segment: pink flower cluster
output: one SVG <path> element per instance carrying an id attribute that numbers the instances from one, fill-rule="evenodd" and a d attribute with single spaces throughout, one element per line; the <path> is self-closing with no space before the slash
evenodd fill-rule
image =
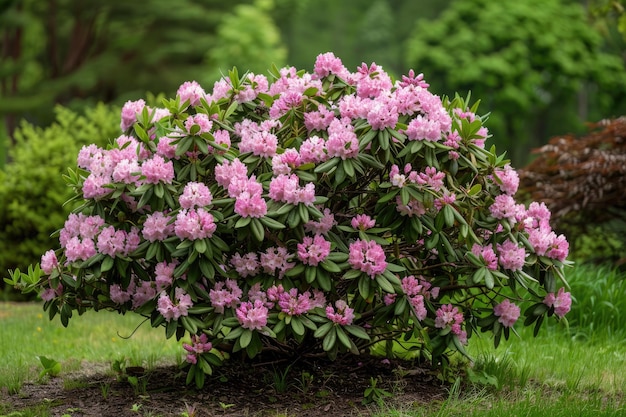
<path id="1" fill-rule="evenodd" d="M 353 323 L 354 317 L 354 310 L 347 305 L 346 301 L 340 299 L 335 302 L 335 307 L 329 304 L 326 308 L 326 315 L 331 321 L 340 325 L 349 325 Z"/>
<path id="2" fill-rule="evenodd" d="M 507 239 L 501 244 L 496 244 L 498 251 L 500 265 L 504 268 L 513 271 L 521 270 L 525 263 L 526 253 L 525 249 L 509 239 Z"/>
<path id="3" fill-rule="evenodd" d="M 461 328 L 464 321 L 464 317 L 457 307 L 455 307 L 450 304 L 446 304 L 441 306 L 436 312 L 435 325 L 436 328 L 444 329 L 449 328 L 452 334 L 457 335 L 462 344 L 467 344 L 467 332 Z"/>
<path id="4" fill-rule="evenodd" d="M 267 158 L 273 157 L 276 153 L 278 146 L 278 138 L 272 131 L 275 127 L 279 126 L 279 122 L 270 120 L 265 121 L 261 123 L 256 123 L 246 118 L 245 120 L 235 125 L 235 133 L 240 136 L 239 149 L 242 154 L 250 152 L 255 155 Z"/>
<path id="5" fill-rule="evenodd" d="M 562 262 L 567 258 L 569 251 L 569 244 L 564 235 L 556 235 L 549 224 L 550 212 L 544 203 L 532 202 L 527 210 L 523 204 L 517 204 L 512 195 L 515 191 L 519 182 L 518 175 L 508 166 L 501 170 L 496 170 L 496 174 L 500 180 L 500 188 L 507 194 L 502 194 L 495 197 L 494 202 L 489 208 L 491 214 L 494 218 L 507 220 L 512 225 L 519 224 L 519 228 L 528 234 L 528 240 L 533 247 L 535 253 L 540 256 L 545 256 Z"/>
<path id="6" fill-rule="evenodd" d="M 190 294 L 186 294 L 182 288 L 179 287 L 175 289 L 175 303 L 166 292 L 162 292 L 157 303 L 157 309 L 162 316 L 169 322 L 172 320 L 177 320 L 182 316 L 187 316 L 189 307 L 190 309 L 193 305 Z"/>
<path id="7" fill-rule="evenodd" d="M 411 305 L 413 308 L 416 317 L 421 321 L 425 319 L 427 315 L 427 311 L 425 305 L 425 300 L 428 300 L 432 298 L 437 298 L 439 291 L 439 287 L 432 287 L 431 283 L 427 281 L 421 276 L 416 278 L 413 274 L 402 279 L 402 288 Z"/>
<path id="8" fill-rule="evenodd" d="M 234 308 L 238 305 L 243 294 L 236 281 L 228 278 L 226 281 L 217 282 L 209 292 L 209 298 L 212 305 L 217 313 L 223 314 L 226 308 Z"/>
<path id="9" fill-rule="evenodd" d="M 41 258 L 40 265 L 42 270 L 46 275 L 50 275 L 55 269 L 59 267 L 59 263 L 56 254 L 54 250 L 49 250 L 43 254 Z"/>
<path id="10" fill-rule="evenodd" d="M 510 299 L 506 299 L 501 303 L 494 307 L 494 314 L 498 317 L 498 321 L 505 327 L 512 327 L 519 317 L 520 315 L 520 308 L 509 300 Z"/>
<path id="11" fill-rule="evenodd" d="M 243 328 L 254 330 L 262 330 L 267 324 L 269 310 L 260 299 L 253 302 L 247 301 L 242 303 L 236 310 L 236 317 Z"/>
<path id="12" fill-rule="evenodd" d="M 286 248 L 282 247 L 270 247 L 260 255 L 260 263 L 265 273 L 275 275 L 281 280 L 287 271 L 295 266 L 294 262 L 289 262 L 289 260 L 293 255 L 288 252 Z"/>
<path id="13" fill-rule="evenodd" d="M 227 160 L 215 167 L 215 177 L 218 184 L 227 189 L 230 197 L 236 199 L 234 209 L 236 213 L 243 217 L 250 217 L 257 218 L 265 216 L 267 212 L 267 204 L 262 196 L 263 188 L 254 175 L 248 178 L 247 173 L 247 168 L 238 158 L 231 162 Z"/>
<path id="14" fill-rule="evenodd" d="M 174 234 L 182 240 L 186 239 L 191 240 L 210 238 L 218 227 L 214 222 L 214 217 L 203 208 L 198 208 L 196 209 L 181 209 L 178 213 L 174 225 Z"/>
<path id="15" fill-rule="evenodd" d="M 295 205 L 302 203 L 306 205 L 312 206 L 315 200 L 315 187 L 313 183 L 307 183 L 303 188 L 299 184 L 299 177 L 294 174 L 289 175 L 281 174 L 271 179 L 269 187 L 269 197 L 275 201 L 288 203 Z"/>
<path id="16" fill-rule="evenodd" d="M 471 253 L 473 254 L 484 262 L 488 269 L 493 270 L 497 270 L 498 266 L 498 259 L 491 245 L 486 246 L 482 246 L 475 243 L 472 247 Z"/>
<path id="17" fill-rule="evenodd" d="M 375 221 L 369 216 L 365 214 L 359 214 L 351 219 L 351 225 L 354 229 L 364 231 L 370 229 L 375 226 Z"/>
<path id="18" fill-rule="evenodd" d="M 165 213 L 156 211 L 152 213 L 147 214 L 142 230 L 142 234 L 145 239 L 151 242 L 162 241 L 174 235 L 174 224 L 170 222 L 171 218 Z"/>
<path id="19" fill-rule="evenodd" d="M 564 292 L 564 288 L 560 288 L 557 294 L 552 293 L 548 293 L 544 298 L 543 303 L 549 307 L 554 309 L 554 313 L 561 318 L 567 314 L 570 310 L 572 301 L 571 298 L 571 294 L 568 292 Z"/>
<path id="20" fill-rule="evenodd" d="M 211 351 L 213 348 L 212 343 L 208 342 L 208 337 L 204 332 L 200 335 L 191 335 L 191 344 L 183 343 L 183 349 L 187 352 L 186 357 L 186 362 L 192 364 L 197 364 L 197 358 L 204 353 Z"/>
<path id="21" fill-rule="evenodd" d="M 298 288 L 292 288 L 289 290 L 285 290 L 282 285 L 270 287 L 266 293 L 267 300 L 272 303 L 275 303 L 280 309 L 280 311 L 292 316 L 302 315 L 317 307 L 322 307 L 325 303 L 324 295 L 320 291 L 314 290 L 313 293 L 306 291 L 300 294 L 298 292 Z M 270 308 L 275 305 L 270 303 Z"/>
<path id="22" fill-rule="evenodd" d="M 306 236 L 304 237 L 302 243 L 297 244 L 297 256 L 305 265 L 316 266 L 321 262 L 325 260 L 330 253 L 331 243 L 325 239 L 322 235 L 315 235 L 314 237 Z"/>
<path id="23" fill-rule="evenodd" d="M 153 184 L 162 183 L 170 184 L 173 180 L 175 175 L 172 161 L 168 159 L 159 153 L 153 154 L 147 150 L 145 146 L 132 137 L 122 135 L 115 140 L 118 147 L 107 150 L 99 148 L 94 145 L 84 146 L 79 153 L 77 162 L 79 167 L 87 170 L 89 174 L 83 183 L 83 196 L 87 199 L 99 199 L 113 192 L 113 188 L 107 186 L 113 183 L 131 184 L 138 187 L 145 183 Z"/>
<path id="24" fill-rule="evenodd" d="M 112 257 L 121 256 L 126 256 L 138 248 L 140 241 L 139 229 L 133 226 L 130 231 L 118 230 L 111 226 L 106 225 L 104 219 L 98 216 L 87 216 L 80 214 L 70 214 L 60 234 L 59 241 L 68 262 L 73 262 L 79 260 L 87 260 L 97 253 L 101 253 Z M 48 253 L 44 263 L 46 269 L 53 267 L 54 261 Z"/>
<path id="25" fill-rule="evenodd" d="M 179 202 L 182 209 L 191 209 L 197 207 L 205 207 L 210 205 L 212 201 L 212 195 L 208 187 L 204 183 L 190 182 L 185 185 L 183 193 L 179 197 Z"/>
<path id="26" fill-rule="evenodd" d="M 127 288 L 125 289 L 119 284 L 112 284 L 109 288 L 109 296 L 112 302 L 121 305 L 126 303 L 132 300 L 132 309 L 136 309 L 140 307 L 157 296 L 155 281 L 144 281 L 139 279 L 135 276 L 133 276 Z"/>
<path id="27" fill-rule="evenodd" d="M 382 247 L 377 243 L 373 241 L 364 241 L 359 239 L 349 245 L 349 264 L 355 269 L 360 270 L 368 275 L 373 279 L 377 275 L 383 273 L 387 267 L 386 256 Z"/>
<path id="28" fill-rule="evenodd" d="M 323 214 L 322 218 L 317 221 L 311 220 L 304 225 L 305 231 L 310 233 L 317 234 L 321 234 L 326 235 L 337 223 L 335 219 L 334 214 L 327 208 L 323 209 Z"/>

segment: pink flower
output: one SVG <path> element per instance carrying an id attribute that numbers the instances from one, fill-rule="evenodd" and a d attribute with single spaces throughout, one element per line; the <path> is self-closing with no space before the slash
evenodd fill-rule
<path id="1" fill-rule="evenodd" d="M 421 115 L 418 115 L 410 121 L 405 132 L 409 140 L 424 140 L 433 142 L 438 141 L 442 138 L 442 132 L 440 124 L 435 120 L 430 119 Z"/>
<path id="2" fill-rule="evenodd" d="M 329 157 L 338 157 L 344 160 L 357 157 L 359 150 L 359 145 L 357 136 L 354 132 L 353 126 L 349 123 L 349 119 L 334 119 L 331 123 L 328 129 L 328 138 L 326 142 L 327 153 Z"/>
<path id="3" fill-rule="evenodd" d="M 504 168 L 495 170 L 494 175 L 497 178 L 496 183 L 500 186 L 501 191 L 509 195 L 514 195 L 517 191 L 519 184 L 519 177 L 517 173 L 509 164 L 505 164 Z"/>
<path id="4" fill-rule="evenodd" d="M 168 222 L 172 219 L 163 212 L 153 212 L 155 213 L 148 214 L 143 225 L 142 234 L 145 239 L 151 242 L 158 241 L 162 241 L 174 235 L 174 225 Z"/>
<path id="5" fill-rule="evenodd" d="M 364 63 L 357 69 L 356 82 L 357 80 L 357 95 L 362 98 L 377 98 L 382 92 L 390 90 L 392 86 L 392 81 L 388 74 L 383 70 L 382 66 L 378 66 L 376 63 L 372 63 L 369 67 Z"/>
<path id="6" fill-rule="evenodd" d="M 498 267 L 498 259 L 496 254 L 491 245 L 486 246 L 482 246 L 475 243 L 472 247 L 471 252 L 478 258 L 483 260 L 488 269 L 492 270 L 496 270 Z"/>
<path id="7" fill-rule="evenodd" d="M 161 293 L 157 303 L 157 310 L 169 323 L 172 319 L 177 320 L 182 316 L 187 316 L 189 308 L 193 306 L 193 303 L 189 294 L 186 294 L 182 288 L 176 288 L 175 293 L 175 297 L 176 303 L 172 302 L 171 298 L 165 292 Z"/>
<path id="8" fill-rule="evenodd" d="M 300 147 L 299 151 L 302 164 L 303 163 L 317 163 L 325 161 L 328 159 L 328 155 L 326 153 L 326 144 L 324 139 L 314 135 L 308 138 L 304 141 Z"/>
<path id="9" fill-rule="evenodd" d="M 215 313 L 223 314 L 225 307 L 233 308 L 238 304 L 243 293 L 237 284 L 235 280 L 228 279 L 224 282 L 217 282 L 214 287 L 214 288 L 209 291 L 209 297 L 212 305 L 215 309 Z"/>
<path id="10" fill-rule="evenodd" d="M 129 287 L 127 291 L 132 292 L 132 308 L 135 309 L 139 308 L 147 302 L 155 298 L 157 293 L 154 283 L 151 281 L 147 281 L 137 280 L 138 284 Z"/>
<path id="11" fill-rule="evenodd" d="M 145 183 L 156 184 L 160 182 L 170 184 L 174 178 L 174 169 L 172 161 L 166 161 L 161 155 L 155 155 L 150 159 L 144 161 L 141 168 L 141 174 L 145 179 Z"/>
<path id="12" fill-rule="evenodd" d="M 304 224 L 305 231 L 310 232 L 316 234 L 322 234 L 326 235 L 336 224 L 336 221 L 333 213 L 327 207 L 323 211 L 323 217 L 319 221 L 315 221 L 311 220 Z"/>
<path id="13" fill-rule="evenodd" d="M 260 269 L 260 264 L 256 253 L 252 252 L 243 255 L 243 256 L 238 253 L 236 253 L 231 257 L 230 262 L 237 272 L 243 279 L 249 276 L 254 276 L 258 274 Z"/>
<path id="14" fill-rule="evenodd" d="M 120 305 L 130 301 L 131 297 L 131 291 L 127 291 L 123 290 L 119 284 L 114 284 L 109 287 L 109 296 L 112 302 Z M 134 284 L 132 289 L 134 291 Z"/>
<path id="15" fill-rule="evenodd" d="M 185 121 L 184 124 L 187 133 L 191 134 L 192 129 L 194 126 L 198 126 L 198 131 L 194 134 L 199 135 L 203 133 L 211 132 L 210 131 L 213 125 L 213 124 L 208 115 L 201 113 L 197 113 L 199 114 L 189 116 Z"/>
<path id="16" fill-rule="evenodd" d="M 91 239 L 82 239 L 82 240 L 78 237 L 73 237 L 65 244 L 65 255 L 68 262 L 73 262 L 79 260 L 86 260 L 93 256 L 97 253 L 96 250 L 94 241 Z"/>
<path id="17" fill-rule="evenodd" d="M 316 266 L 326 258 L 330 254 L 331 243 L 325 239 L 322 235 L 317 235 L 312 238 L 308 236 L 303 237 L 303 242 L 298 244 L 297 247 L 298 257 L 305 265 Z"/>
<path id="18" fill-rule="evenodd" d="M 398 121 L 398 109 L 395 100 L 391 97 L 381 95 L 371 102 L 366 117 L 368 122 L 373 130 L 383 130 L 386 128 L 395 128 Z"/>
<path id="19" fill-rule="evenodd" d="M 269 197 L 275 201 L 289 203 L 295 205 L 302 203 L 306 205 L 313 205 L 315 198 L 315 187 L 313 183 L 307 183 L 303 188 L 299 184 L 299 177 L 295 174 L 286 175 L 282 174 L 271 179 L 269 187 Z"/>
<path id="20" fill-rule="evenodd" d="M 197 357 L 203 353 L 208 352 L 212 350 L 212 344 L 208 342 L 208 338 L 206 334 L 202 333 L 201 335 L 191 335 L 191 344 L 183 343 L 183 349 L 187 352 L 186 359 L 187 363 L 196 364 L 197 362 Z"/>
<path id="21" fill-rule="evenodd" d="M 335 56 L 332 52 L 326 52 L 328 53 L 319 54 L 316 59 L 314 69 L 315 74 L 320 78 L 328 77 L 330 74 L 334 74 L 345 80 L 348 76 L 349 72 L 343 64 L 341 60 Z"/>
<path id="22" fill-rule="evenodd" d="M 501 244 L 497 244 L 498 256 L 500 265 L 504 268 L 513 271 L 521 270 L 524 265 L 526 256 L 525 249 L 509 239 Z"/>
<path id="23" fill-rule="evenodd" d="M 284 153 L 275 155 L 272 159 L 272 168 L 274 175 L 278 176 L 282 174 L 287 175 L 291 173 L 293 169 L 297 168 L 302 164 L 301 159 L 299 154 L 297 150 L 292 148 L 288 148 Z"/>
<path id="24" fill-rule="evenodd" d="M 241 153 L 246 153 L 250 152 L 255 155 L 268 158 L 269 157 L 273 157 L 276 153 L 278 146 L 278 139 L 276 135 L 268 130 L 263 130 L 262 126 L 255 126 L 254 128 L 243 130 L 241 133 L 241 141 L 239 144 L 239 149 Z"/>
<path id="25" fill-rule="evenodd" d="M 156 291 L 161 292 L 173 284 L 174 274 L 175 269 L 178 264 L 178 260 L 175 260 L 170 263 L 166 262 L 167 261 L 160 262 L 155 265 L 155 277 Z"/>
<path id="26" fill-rule="evenodd" d="M 375 276 L 384 272 L 387 266 L 386 257 L 383 248 L 377 243 L 373 241 L 364 241 L 359 239 L 349 245 L 349 263 L 353 268 L 366 273 L 373 279 Z"/>
<path id="27" fill-rule="evenodd" d="M 281 94 L 278 99 L 274 101 L 271 107 L 269 112 L 269 116 L 274 119 L 278 119 L 289 112 L 290 110 L 300 108 L 298 107 L 302 106 L 304 96 L 301 92 L 292 90 L 290 91 L 286 91 Z"/>
<path id="28" fill-rule="evenodd" d="M 371 217 L 367 215 L 363 214 L 359 214 L 351 219 L 351 226 L 355 229 L 364 231 L 369 229 L 375 226 L 375 220 L 371 219 Z"/>
<path id="29" fill-rule="evenodd" d="M 464 316 L 458 309 L 450 304 L 446 305 L 442 305 L 436 312 L 435 327 L 443 329 L 450 328 L 451 333 L 457 335 L 462 344 L 467 344 L 467 333 L 461 327 L 464 321 Z"/>
<path id="30" fill-rule="evenodd" d="M 545 297 L 543 301 L 544 304 L 551 308 L 554 308 L 554 312 L 560 319 L 564 316 L 570 311 L 572 302 L 571 298 L 571 294 L 568 292 L 564 292 L 564 288 L 560 288 L 557 294 L 552 293 L 548 293 Z"/>
<path id="31" fill-rule="evenodd" d="M 312 111 L 304 113 L 304 122 L 306 127 L 309 132 L 314 130 L 321 131 L 327 129 L 330 124 L 335 117 L 335 113 L 323 106 L 319 106 L 317 111 Z"/>
<path id="32" fill-rule="evenodd" d="M 519 317 L 520 315 L 520 308 L 513 303 L 511 303 L 509 299 L 505 299 L 502 303 L 499 304 L 494 307 L 494 314 L 499 317 L 498 321 L 505 327 L 512 327 Z"/>
<path id="33" fill-rule="evenodd" d="M 204 183 L 190 182 L 185 185 L 184 191 L 179 198 L 180 207 L 186 209 L 191 209 L 195 207 L 205 207 L 211 204 L 212 200 L 212 195 L 208 187 Z"/>
<path id="34" fill-rule="evenodd" d="M 291 316 L 301 315 L 306 313 L 314 307 L 312 302 L 311 295 L 308 291 L 298 295 L 298 288 L 293 288 L 288 291 L 281 292 L 278 296 L 277 303 L 281 311 Z"/>
<path id="35" fill-rule="evenodd" d="M 125 255 L 125 250 L 126 232 L 122 230 L 116 230 L 113 226 L 109 226 L 102 229 L 97 241 L 97 247 L 99 252 L 109 256 L 114 257 L 117 255 Z"/>
<path id="36" fill-rule="evenodd" d="M 437 297 L 440 289 L 437 287 L 431 288 L 432 284 L 421 277 L 418 279 L 411 275 L 402 279 L 402 288 L 410 303 L 414 311 L 417 318 L 421 321 L 425 319 L 427 315 L 427 312 L 424 301 L 428 299 Z"/>
<path id="37" fill-rule="evenodd" d="M 511 222 L 515 222 L 519 216 L 525 212 L 523 205 L 518 205 L 512 196 L 506 194 L 502 194 L 495 197 L 494 202 L 489 208 L 491 214 L 494 218 L 499 219 L 507 219 Z"/>
<path id="38" fill-rule="evenodd" d="M 174 232 L 181 240 L 186 239 L 193 240 L 209 238 L 213 235 L 217 227 L 214 222 L 214 217 L 203 208 L 198 208 L 196 209 L 181 209 L 178 214 L 174 226 Z"/>
<path id="39" fill-rule="evenodd" d="M 137 115 L 140 114 L 145 106 L 145 101 L 141 99 L 136 101 L 127 101 L 124 105 L 121 112 L 121 122 L 120 127 L 122 131 L 125 131 L 131 127 L 135 123 L 137 119 Z"/>
<path id="40" fill-rule="evenodd" d="M 41 268 L 46 275 L 50 275 L 58 266 L 59 264 L 54 250 L 49 250 L 43 254 L 41 258 L 40 265 L 41 263 Z"/>
<path id="41" fill-rule="evenodd" d="M 332 321 L 340 325 L 349 325 L 353 323 L 354 317 L 354 310 L 347 305 L 346 301 L 342 300 L 336 300 L 334 309 L 332 305 L 328 305 L 326 308 L 326 316 Z"/>
<path id="42" fill-rule="evenodd" d="M 283 247 L 270 247 L 265 252 L 260 255 L 260 262 L 265 273 L 270 274 L 278 273 L 278 278 L 282 279 L 282 278 L 287 271 L 295 266 L 295 264 L 287 260 L 293 256 Z"/>
<path id="43" fill-rule="evenodd" d="M 426 209 L 423 204 L 423 203 L 418 200 L 414 199 L 409 200 L 407 205 L 402 204 L 402 200 L 400 196 L 397 196 L 396 201 L 396 208 L 398 212 L 409 217 L 418 216 L 424 215 L 426 213 Z"/>
<path id="44" fill-rule="evenodd" d="M 182 104 L 189 100 L 191 106 L 196 106 L 201 103 L 201 99 L 206 97 L 206 94 L 203 88 L 195 81 L 186 81 L 179 87 L 176 94 L 180 99 L 180 103 Z"/>
<path id="45" fill-rule="evenodd" d="M 241 193 L 236 196 L 234 211 L 242 217 L 246 217 L 259 218 L 264 216 L 267 212 L 267 203 L 261 196 L 259 193 L 252 194 L 246 191 Z"/>
<path id="46" fill-rule="evenodd" d="M 137 180 L 141 174 L 141 168 L 137 160 L 124 159 L 117 164 L 114 169 L 112 174 L 112 178 L 115 182 L 129 184 L 134 184 Z"/>
<path id="47" fill-rule="evenodd" d="M 433 205 L 436 210 L 440 211 L 444 206 L 453 204 L 456 200 L 456 195 L 447 191 L 441 196 L 441 197 L 437 198 L 433 201 Z"/>
<path id="48" fill-rule="evenodd" d="M 261 300 L 256 300 L 254 303 L 250 302 L 243 302 L 236 310 L 236 317 L 243 328 L 254 330 L 262 330 L 266 326 L 268 317 L 268 309 Z"/>

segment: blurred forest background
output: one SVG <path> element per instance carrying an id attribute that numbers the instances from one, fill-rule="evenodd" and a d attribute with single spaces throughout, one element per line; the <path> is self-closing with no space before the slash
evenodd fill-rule
<path id="1" fill-rule="evenodd" d="M 490 114 L 486 124 L 499 151 L 506 151 L 516 168 L 531 162 L 531 150 L 545 144 L 556 134 L 585 134 L 587 123 L 626 115 L 626 19 L 622 0 L 262 0 L 147 0 L 136 2 L 125 0 L 0 0 L 0 272 L 37 262 L 42 250 L 51 245 L 50 232 L 62 227 L 68 208 L 58 210 L 68 196 L 61 175 L 75 163 L 76 152 L 86 143 L 104 144 L 119 134 L 119 107 L 127 100 L 146 98 L 155 105 L 160 94 L 172 96 L 183 81 L 197 80 L 210 92 L 213 82 L 233 67 L 266 74 L 271 64 L 312 70 L 316 55 L 332 50 L 351 71 L 363 62 L 376 62 L 397 78 L 411 69 L 423 73 L 433 92 L 440 95 L 468 94 L 481 101 L 480 112 Z"/>

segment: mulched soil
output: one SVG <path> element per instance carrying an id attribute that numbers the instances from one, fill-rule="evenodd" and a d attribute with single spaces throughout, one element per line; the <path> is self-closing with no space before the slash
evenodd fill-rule
<path id="1" fill-rule="evenodd" d="M 41 382 L 26 383 L 16 395 L 0 391 L 1 402 L 17 411 L 47 402 L 53 416 L 69 415 L 73 417 L 92 416 L 114 417 L 127 416 L 184 416 L 185 411 L 189 417 L 220 416 L 293 417 L 366 416 L 381 410 L 375 403 L 363 404 L 365 390 L 376 380 L 376 387 L 393 395 L 384 399 L 385 407 L 391 406 L 403 410 L 424 406 L 446 399 L 449 388 L 441 383 L 430 369 L 406 362 L 388 362 L 374 357 L 352 357 L 332 362 L 321 360 L 301 360 L 292 364 L 271 362 L 261 363 L 229 363 L 216 371 L 201 390 L 185 385 L 185 375 L 174 366 L 161 366 L 151 370 L 128 368 L 124 375 L 116 374 L 109 365 L 82 363 L 80 370 Z M 138 378 L 135 386 L 129 383 L 128 376 Z"/>

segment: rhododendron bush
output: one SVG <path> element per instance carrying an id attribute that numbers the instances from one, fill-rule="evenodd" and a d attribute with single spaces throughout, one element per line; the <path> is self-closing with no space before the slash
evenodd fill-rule
<path id="1" fill-rule="evenodd" d="M 474 107 L 461 98 L 443 99 L 430 92 L 424 78 L 412 71 L 395 82 L 376 63 L 348 71 L 332 53 L 318 56 L 312 74 L 292 68 L 273 69 L 272 78 L 248 73 L 240 77 L 235 69 L 207 91 L 195 82 L 184 82 L 173 99 L 165 100 L 162 108 L 150 108 L 141 100 L 126 103 L 121 113 L 121 135 L 106 149 L 86 145 L 78 155 L 78 170 L 71 170 L 67 180 L 84 204 L 71 214 L 58 234 L 61 248 L 44 253 L 40 264 L 26 273 L 14 272 L 8 281 L 26 291 L 39 290 L 51 318 L 58 315 L 65 326 L 75 311 L 109 309 L 148 316 L 153 327 L 164 326 L 166 337 L 185 338 L 186 365 L 190 367 L 188 382 L 201 383 L 227 356 L 240 355 L 250 358 L 267 351 L 286 356 L 357 354 L 386 341 L 406 341 L 425 358 L 437 362 L 453 351 L 462 351 L 473 332 L 494 332 L 496 344 L 509 334 L 523 310 L 523 323 L 539 329 L 546 316 L 564 317 L 571 303 L 563 275 L 568 249 L 567 240 L 550 230 L 550 211 L 542 204 L 521 205 L 515 200 L 519 177 L 503 156 L 484 148 L 488 133 Z M 395 343 L 388 342 L 388 356 Z"/>

